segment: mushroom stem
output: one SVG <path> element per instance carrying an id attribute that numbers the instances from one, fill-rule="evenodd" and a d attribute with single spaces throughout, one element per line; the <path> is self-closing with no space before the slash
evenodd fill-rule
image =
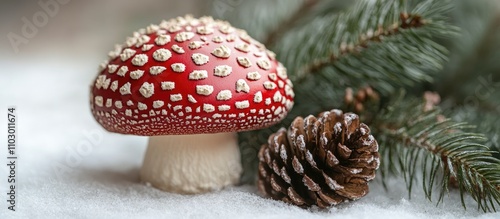
<path id="1" fill-rule="evenodd" d="M 220 189 L 226 186 L 236 184 L 239 180 L 242 169 L 240 161 L 240 156 L 236 133 L 218 133 L 216 134 L 176 135 L 150 137 L 148 145 L 140 175 L 143 182 L 148 183 L 157 188 L 165 191 L 186 194 L 202 193 Z"/>

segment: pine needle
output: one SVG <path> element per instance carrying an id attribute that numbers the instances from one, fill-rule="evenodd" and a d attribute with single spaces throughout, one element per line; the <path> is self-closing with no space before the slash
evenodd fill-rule
<path id="1" fill-rule="evenodd" d="M 442 202 L 451 185 L 457 185 L 460 192 L 463 207 L 466 208 L 463 193 L 467 192 L 477 203 L 477 208 L 487 212 L 496 210 L 500 203 L 500 160 L 492 156 L 495 152 L 482 143 L 485 139 L 484 135 L 466 131 L 472 128 L 464 123 L 458 123 L 451 120 L 441 120 L 436 116 L 441 114 L 441 110 L 437 109 L 425 112 L 423 102 L 415 99 L 406 97 L 402 95 L 390 104 L 379 116 L 371 126 L 380 145 L 380 151 L 384 159 L 380 170 L 384 172 L 395 169 L 399 171 L 396 173 L 404 176 L 410 194 L 414 182 L 418 181 L 417 176 L 417 165 L 421 171 L 421 182 L 426 196 L 429 200 L 433 199 L 432 191 L 439 189 L 437 204 Z M 397 164 L 394 160 L 398 160 Z"/>

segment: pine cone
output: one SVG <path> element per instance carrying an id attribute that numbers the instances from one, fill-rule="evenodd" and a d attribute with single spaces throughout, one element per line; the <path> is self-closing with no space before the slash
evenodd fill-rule
<path id="1" fill-rule="evenodd" d="M 368 193 L 368 182 L 375 178 L 375 171 L 379 166 L 378 142 L 372 137 L 368 126 L 359 122 L 358 116 L 352 112 L 344 114 L 339 109 L 320 113 L 319 119 L 313 116 L 309 116 L 305 118 L 297 117 L 287 131 L 284 127 L 269 137 L 268 143 L 263 145 L 259 152 L 259 177 L 258 186 L 261 193 L 274 199 L 304 207 L 315 205 L 324 208 L 346 201 L 359 199 Z"/>

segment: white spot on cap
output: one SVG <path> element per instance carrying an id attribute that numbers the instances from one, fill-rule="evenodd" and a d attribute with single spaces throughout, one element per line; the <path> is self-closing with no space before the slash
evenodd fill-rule
<path id="1" fill-rule="evenodd" d="M 182 105 L 177 105 L 173 107 L 173 111 L 175 112 L 181 110 L 182 110 Z"/>
<path id="2" fill-rule="evenodd" d="M 277 80 L 277 75 L 274 73 L 270 73 L 268 76 L 270 80 L 275 81 Z"/>
<path id="3" fill-rule="evenodd" d="M 254 98 L 254 102 L 257 103 L 258 103 L 262 102 L 263 98 L 262 96 L 262 92 L 261 91 L 257 91 L 259 92 L 255 93 Z"/>
<path id="4" fill-rule="evenodd" d="M 226 25 L 222 25 L 219 27 L 219 31 L 222 33 L 226 34 L 230 34 L 230 33 L 234 32 L 235 29 L 229 25 L 227 23 Z"/>
<path id="5" fill-rule="evenodd" d="M 232 108 L 228 105 L 220 105 L 219 107 L 218 105 L 218 110 L 221 111 L 227 111 L 231 109 Z"/>
<path id="6" fill-rule="evenodd" d="M 150 110 L 149 115 L 150 116 L 155 116 L 156 115 L 154 111 L 155 110 Z M 154 117 L 153 120 L 155 120 Z"/>
<path id="7" fill-rule="evenodd" d="M 158 101 L 154 101 L 153 104 L 153 108 L 154 108 L 156 109 L 161 107 L 164 106 L 164 101 L 160 100 L 156 100 Z"/>
<path id="8" fill-rule="evenodd" d="M 175 63 L 171 65 L 172 70 L 175 72 L 181 73 L 185 71 L 186 66 L 182 63 Z"/>
<path id="9" fill-rule="evenodd" d="M 142 51 L 144 51 L 145 52 L 150 50 L 154 45 L 152 44 L 144 44 L 142 47 Z"/>
<path id="10" fill-rule="evenodd" d="M 287 73 L 286 68 L 284 68 L 280 63 L 279 66 L 277 68 L 277 73 L 280 78 L 284 80 L 287 79 Z"/>
<path id="11" fill-rule="evenodd" d="M 125 61 L 132 57 L 136 52 L 135 50 L 129 48 L 125 48 L 127 49 L 124 49 L 120 55 L 121 60 L 124 61 Z"/>
<path id="12" fill-rule="evenodd" d="M 237 45 L 236 44 L 235 49 L 236 49 L 242 52 L 245 52 L 246 53 L 250 51 L 250 45 L 246 43 L 241 43 Z"/>
<path id="13" fill-rule="evenodd" d="M 235 102 L 235 104 L 236 108 L 240 109 L 244 109 L 249 107 L 250 105 L 249 106 L 249 101 L 247 100 L 243 100 L 245 101 L 239 101 Z"/>
<path id="14" fill-rule="evenodd" d="M 220 36 L 215 36 L 217 37 L 212 38 L 212 41 L 216 43 L 221 43 L 225 40 Z"/>
<path id="15" fill-rule="evenodd" d="M 231 53 L 231 50 L 227 47 L 224 45 L 222 45 L 213 50 L 212 53 L 215 56 L 221 58 L 226 58 L 230 57 Z"/>
<path id="16" fill-rule="evenodd" d="M 143 103 L 139 102 L 138 105 L 138 109 L 141 110 L 146 110 L 147 109 L 147 105 Z"/>
<path id="17" fill-rule="evenodd" d="M 148 56 L 144 54 L 139 54 L 135 56 L 134 57 L 132 60 L 132 64 L 136 66 L 144 66 L 148 61 Z"/>
<path id="18" fill-rule="evenodd" d="M 286 107 L 287 109 L 291 109 L 293 106 L 294 102 L 289 100 L 288 98 L 286 101 Z"/>
<path id="19" fill-rule="evenodd" d="M 151 24 L 147 27 L 146 28 L 146 33 L 149 34 L 156 32 L 159 30 L 159 26 L 157 25 Z"/>
<path id="20" fill-rule="evenodd" d="M 262 69 L 265 70 L 269 70 L 271 68 L 271 64 L 268 60 L 264 59 L 261 59 L 257 61 L 257 65 Z"/>
<path id="21" fill-rule="evenodd" d="M 177 45 L 172 45 L 172 47 L 171 47 L 173 51 L 179 54 L 181 54 L 185 53 L 185 50 L 181 47 Z"/>
<path id="22" fill-rule="evenodd" d="M 271 98 L 266 98 L 265 100 L 265 104 L 268 105 L 272 104 L 271 103 Z"/>
<path id="23" fill-rule="evenodd" d="M 193 41 L 189 43 L 188 47 L 192 50 L 198 49 L 202 47 L 204 43 L 201 41 Z"/>
<path id="24" fill-rule="evenodd" d="M 236 92 L 240 92 L 242 91 L 246 93 L 248 93 L 250 91 L 250 87 L 249 86 L 244 79 L 239 79 L 238 81 L 237 79 L 236 86 Z"/>
<path id="25" fill-rule="evenodd" d="M 259 80 L 261 77 L 260 73 L 259 73 L 255 71 L 256 72 L 251 72 L 247 73 L 247 79 L 250 80 Z"/>
<path id="26" fill-rule="evenodd" d="M 132 100 L 128 100 L 127 102 L 127 106 L 133 106 L 134 104 Z"/>
<path id="27" fill-rule="evenodd" d="M 175 82 L 167 81 L 163 81 L 165 82 L 161 82 L 161 86 L 162 90 L 173 90 L 175 87 Z"/>
<path id="28" fill-rule="evenodd" d="M 121 101 L 115 101 L 115 107 L 119 109 L 121 109 L 123 106 Z"/>
<path id="29" fill-rule="evenodd" d="M 197 27 L 197 33 L 202 35 L 206 35 L 211 34 L 215 31 L 214 30 L 212 27 L 208 26 L 201 26 Z"/>
<path id="30" fill-rule="evenodd" d="M 282 99 L 283 98 L 281 93 L 279 92 L 281 91 L 277 91 L 274 95 L 273 98 L 274 102 L 280 102 Z"/>
<path id="31" fill-rule="evenodd" d="M 130 87 L 131 86 L 130 82 L 127 82 L 127 83 L 121 86 L 120 89 L 120 93 L 123 95 L 131 94 Z"/>
<path id="32" fill-rule="evenodd" d="M 108 64 L 108 73 L 112 74 L 116 72 L 116 71 L 119 66 L 114 64 L 110 64 L 109 66 Z"/>
<path id="33" fill-rule="evenodd" d="M 244 41 L 248 43 L 250 43 L 251 37 L 244 31 L 243 30 L 240 34 L 240 38 Z"/>
<path id="34" fill-rule="evenodd" d="M 285 84 L 283 84 L 285 83 L 281 80 L 278 81 L 278 86 L 279 88 L 283 88 Z"/>
<path id="35" fill-rule="evenodd" d="M 196 85 L 196 90 L 197 94 L 207 96 L 213 93 L 214 89 L 213 86 L 209 85 Z"/>
<path id="36" fill-rule="evenodd" d="M 264 88 L 268 90 L 272 90 L 276 88 L 277 86 L 274 82 L 268 81 L 267 81 L 263 83 Z"/>
<path id="37" fill-rule="evenodd" d="M 208 113 L 215 111 L 215 107 L 213 105 L 209 104 L 203 104 L 203 111 L 207 112 Z"/>
<path id="38" fill-rule="evenodd" d="M 170 35 L 161 35 L 157 36 L 155 40 L 155 44 L 159 46 L 162 46 L 170 42 L 171 40 L 171 39 Z"/>
<path id="39" fill-rule="evenodd" d="M 128 67 L 126 66 L 121 66 L 118 71 L 117 74 L 118 75 L 124 77 L 125 75 L 128 71 Z"/>
<path id="40" fill-rule="evenodd" d="M 109 78 L 105 80 L 104 81 L 102 84 L 103 89 L 107 89 L 108 88 L 110 84 L 110 80 L 112 79 Z"/>
<path id="41" fill-rule="evenodd" d="M 231 35 L 227 36 L 226 40 L 227 42 L 231 42 L 235 41 L 236 37 L 234 35 Z"/>
<path id="42" fill-rule="evenodd" d="M 188 106 L 186 106 L 185 109 L 186 113 L 191 113 L 192 112 L 192 108 Z"/>
<path id="43" fill-rule="evenodd" d="M 115 44 L 115 46 L 114 50 L 109 52 L 108 55 L 110 59 L 114 59 L 120 55 L 122 48 L 122 46 L 118 44 Z"/>
<path id="44" fill-rule="evenodd" d="M 150 41 L 150 37 L 146 35 L 142 35 L 142 36 L 138 38 L 137 43 L 134 45 L 139 48 L 139 47 L 144 46 L 142 45 Z"/>
<path id="45" fill-rule="evenodd" d="M 280 106 L 274 111 L 274 115 L 278 115 L 282 113 L 282 107 Z"/>
<path id="46" fill-rule="evenodd" d="M 232 94 L 230 90 L 221 90 L 217 95 L 216 99 L 219 100 L 230 100 L 232 98 Z"/>
<path id="47" fill-rule="evenodd" d="M 292 99 L 295 95 L 293 90 L 289 85 L 285 85 L 285 93 L 286 95 L 292 97 Z"/>
<path id="48" fill-rule="evenodd" d="M 181 101 L 182 99 L 182 95 L 180 94 L 171 94 L 170 96 L 170 100 L 173 102 Z"/>
<path id="49" fill-rule="evenodd" d="M 208 63 L 209 59 L 209 57 L 203 54 L 199 53 L 194 53 L 192 56 L 192 58 L 193 62 L 197 65 L 203 65 L 207 63 Z"/>
<path id="50" fill-rule="evenodd" d="M 153 53 L 153 57 L 156 61 L 163 62 L 161 61 L 166 61 L 171 58 L 172 55 L 170 51 L 166 49 L 162 48 L 161 48 L 157 50 Z"/>
<path id="51" fill-rule="evenodd" d="M 110 89 L 113 91 L 116 91 L 118 88 L 118 81 L 116 80 L 112 82 L 111 85 Z"/>
<path id="52" fill-rule="evenodd" d="M 154 66 L 150 67 L 150 74 L 154 75 L 158 75 L 162 73 L 165 69 L 166 71 L 166 68 L 162 66 Z"/>
<path id="53" fill-rule="evenodd" d="M 206 79 L 208 76 L 208 72 L 205 70 L 195 70 L 189 74 L 189 80 L 199 80 Z"/>
<path id="54" fill-rule="evenodd" d="M 154 93 L 154 87 L 153 83 L 144 82 L 139 90 L 140 93 L 146 98 L 147 98 L 151 97 Z"/>
<path id="55" fill-rule="evenodd" d="M 143 76 L 144 72 L 143 70 L 137 70 L 130 72 L 130 76 L 131 78 L 136 80 Z"/>
<path id="56" fill-rule="evenodd" d="M 214 70 L 214 75 L 217 76 L 221 77 L 225 77 L 231 74 L 232 70 L 232 67 L 227 65 L 218 65 L 220 66 L 216 66 Z"/>
<path id="57" fill-rule="evenodd" d="M 168 30 L 170 33 L 174 33 L 180 31 L 182 29 L 181 26 L 180 26 L 176 24 L 173 25 L 169 27 L 168 26 Z"/>
<path id="58" fill-rule="evenodd" d="M 125 111 L 125 115 L 130 116 L 132 116 L 132 110 L 130 109 L 126 109 Z"/>
<path id="59" fill-rule="evenodd" d="M 182 32 L 178 33 L 175 37 L 175 40 L 178 42 L 183 42 L 189 40 L 193 38 L 195 34 L 192 32 Z"/>
<path id="60" fill-rule="evenodd" d="M 132 37 L 127 37 L 126 42 L 125 40 L 125 44 L 129 47 L 130 47 L 137 43 L 138 39 L 139 34 L 140 35 L 138 32 L 134 32 L 134 36 Z"/>
<path id="61" fill-rule="evenodd" d="M 100 107 L 103 107 L 103 97 L 101 96 L 97 96 L 93 99 L 95 100 L 95 104 Z"/>
<path id="62" fill-rule="evenodd" d="M 252 66 L 252 63 L 251 65 L 250 59 L 249 59 L 246 57 L 237 57 L 237 62 L 242 66 L 246 68 L 248 68 Z"/>
<path id="63" fill-rule="evenodd" d="M 105 106 L 109 108 L 110 107 L 112 106 L 112 99 L 108 98 L 106 101 L 106 102 Z"/>
<path id="64" fill-rule="evenodd" d="M 196 99 L 191 95 L 189 94 L 186 96 L 188 97 L 188 101 L 192 103 L 197 103 Z"/>
<path id="65" fill-rule="evenodd" d="M 106 76 L 104 75 L 99 75 L 96 80 L 95 85 L 95 86 L 97 89 L 101 89 L 103 84 L 106 79 Z"/>
<path id="66" fill-rule="evenodd" d="M 266 50 L 266 53 L 271 60 L 275 60 L 276 58 L 276 54 L 273 52 L 269 50 Z"/>

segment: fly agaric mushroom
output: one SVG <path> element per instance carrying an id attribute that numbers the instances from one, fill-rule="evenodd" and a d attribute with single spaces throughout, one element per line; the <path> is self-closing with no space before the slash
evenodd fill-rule
<path id="1" fill-rule="evenodd" d="M 115 50 L 109 53 L 110 59 L 101 64 L 99 73 L 91 89 L 91 110 L 96 120 L 108 131 L 133 135 L 150 136 L 144 162 L 140 172 L 141 180 L 165 191 L 181 193 L 199 193 L 220 189 L 225 186 L 237 183 L 242 170 L 236 132 L 267 127 L 279 122 L 292 107 L 294 94 L 291 81 L 287 77 L 286 69 L 275 59 L 275 55 L 261 44 L 250 37 L 245 31 L 232 27 L 229 23 L 207 17 L 196 19 L 189 16 L 164 21 L 159 25 L 151 25 L 134 33 L 123 45 L 117 45 Z"/>

